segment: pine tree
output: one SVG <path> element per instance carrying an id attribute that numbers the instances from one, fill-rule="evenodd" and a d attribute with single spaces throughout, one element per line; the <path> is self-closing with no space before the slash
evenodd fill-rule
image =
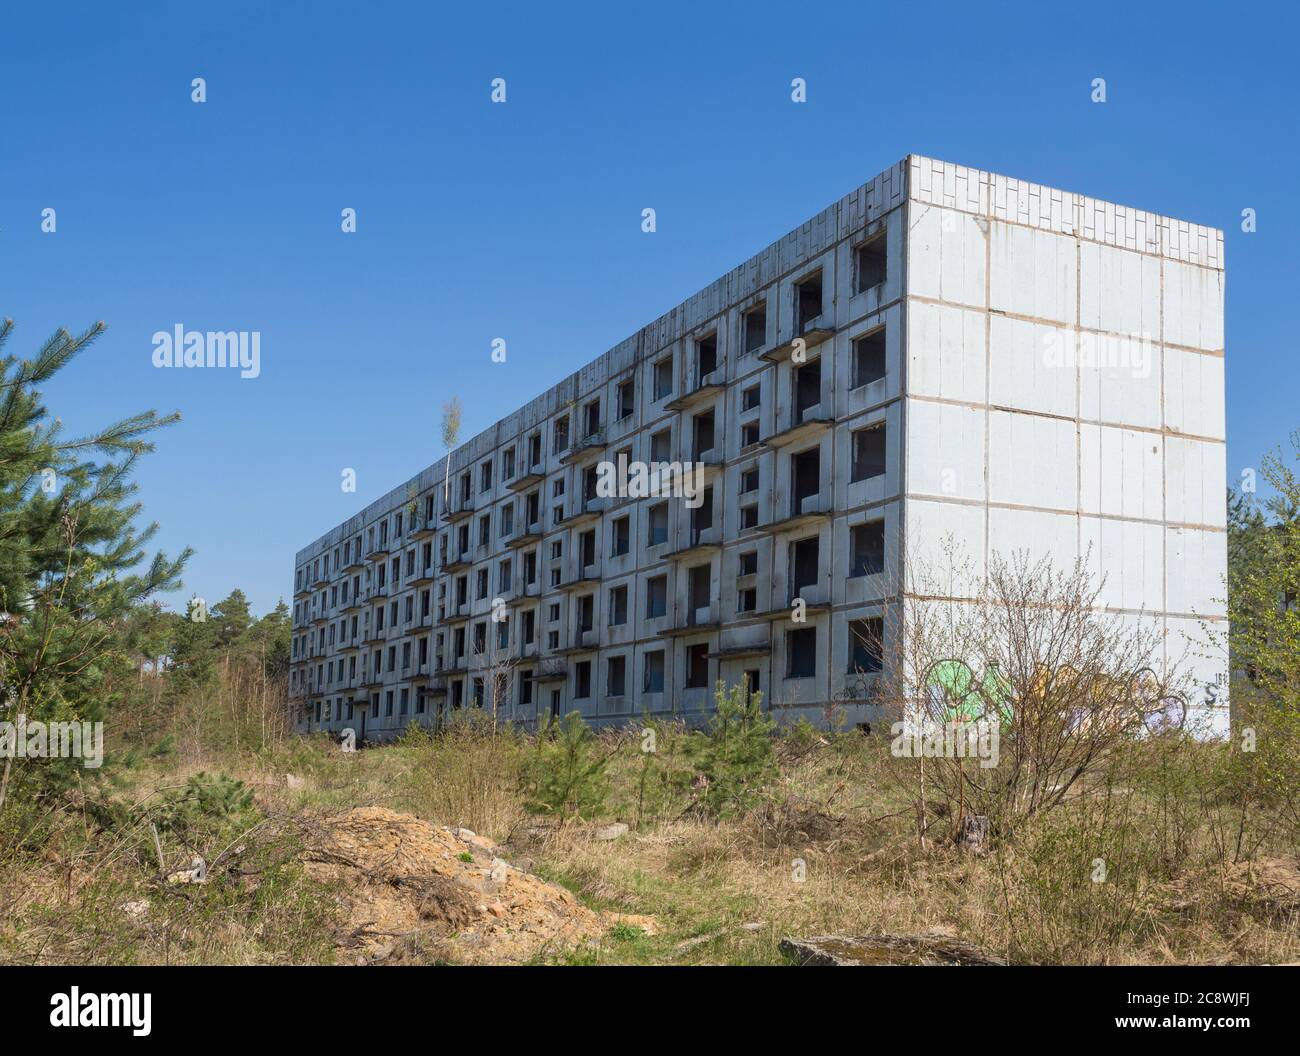
<path id="1" fill-rule="evenodd" d="M 39 389 L 88 348 L 105 329 L 101 322 L 75 337 L 61 328 L 27 361 L 3 353 L 14 323 L 0 320 L 0 720 L 24 713 L 29 719 L 101 721 L 116 692 L 108 673 L 130 649 L 125 634 L 131 613 L 160 592 L 177 588 L 189 549 L 173 560 L 158 552 L 146 560 L 146 549 L 158 526 L 137 524 L 141 509 L 131 477 L 138 459 L 153 449 L 147 436 L 179 420 L 179 414 L 138 413 L 87 436 L 64 438 L 61 419 L 50 417 Z M 33 784 L 69 774 L 71 765 L 21 766 L 13 757 L 6 759 L 0 783 L 0 811 L 14 793 L 19 769 Z"/>

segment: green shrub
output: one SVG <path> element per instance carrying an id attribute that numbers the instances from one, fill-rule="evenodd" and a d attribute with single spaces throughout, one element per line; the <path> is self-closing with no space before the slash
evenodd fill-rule
<path id="1" fill-rule="evenodd" d="M 777 775 L 773 738 L 775 724 L 762 710 L 760 692 L 750 693 L 746 684 L 729 687 L 719 680 L 715 689 L 715 709 L 707 732 L 697 732 L 690 738 L 689 749 L 697 773 L 702 776 L 696 803 L 703 811 L 713 817 L 724 817 L 744 813 L 756 803 L 763 790 Z"/>
<path id="2" fill-rule="evenodd" d="M 539 731 L 534 748 L 525 765 L 523 782 L 528 809 L 536 812 L 558 814 L 563 820 L 573 816 L 589 818 L 603 811 L 608 791 L 607 769 L 611 754 L 606 752 L 578 711 L 570 711 L 560 723 L 549 722 Z"/>
<path id="3" fill-rule="evenodd" d="M 223 774 L 211 775 L 201 772 L 191 776 L 184 786 L 165 790 L 157 802 L 146 806 L 142 813 L 143 819 L 157 828 L 160 833 L 169 833 L 187 845 L 193 846 L 202 839 L 247 823 L 253 812 L 253 793 L 243 782 Z"/>

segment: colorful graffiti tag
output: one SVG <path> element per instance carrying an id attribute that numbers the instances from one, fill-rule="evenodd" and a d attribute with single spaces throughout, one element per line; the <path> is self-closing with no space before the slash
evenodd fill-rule
<path id="1" fill-rule="evenodd" d="M 1070 701 L 1067 728 L 1081 732 L 1099 722 L 1145 728 L 1148 732 L 1158 733 L 1182 729 L 1187 717 L 1187 704 L 1180 694 L 1171 692 L 1151 668 L 1143 668 L 1127 678 L 1103 675 L 1092 676 L 1084 685 L 1082 674 L 1066 664 L 1054 670 L 1040 665 L 1026 689 L 1042 701 L 1056 697 Z M 947 659 L 931 665 L 924 681 L 925 702 L 929 719 L 941 722 L 970 722 L 998 720 L 1002 726 L 1012 725 L 1016 710 L 1015 690 L 996 662 L 987 663 L 982 678 L 963 660 Z"/>

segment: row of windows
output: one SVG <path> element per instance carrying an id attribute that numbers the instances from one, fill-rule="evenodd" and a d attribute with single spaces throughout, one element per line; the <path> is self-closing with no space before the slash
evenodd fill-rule
<path id="1" fill-rule="evenodd" d="M 859 483 L 885 475 L 888 428 L 882 422 L 851 432 L 850 483 Z M 800 514 L 804 499 L 821 491 L 821 451 L 819 446 L 791 455 L 795 502 L 790 513 Z M 759 469 L 756 465 L 741 470 L 738 485 L 740 531 L 758 528 Z M 654 547 L 667 542 L 669 530 L 669 503 L 666 499 L 647 508 L 646 546 Z M 451 540 L 456 539 L 456 560 L 470 558 L 470 525 L 463 524 L 439 538 L 439 555 L 444 568 L 449 562 Z M 714 526 L 714 487 L 704 488 L 701 505 L 692 511 L 691 530 L 696 536 Z M 631 546 L 630 513 L 612 519 L 610 556 L 627 555 Z M 416 549 L 408 550 L 405 559 L 405 577 L 431 574 L 433 567 L 433 544 L 425 543 L 417 556 Z M 402 558 L 397 555 L 377 566 L 374 583 L 382 591 L 390 582 L 396 587 L 402 574 Z M 525 528 L 529 531 L 540 530 L 540 491 L 524 496 Z M 498 507 L 499 537 L 506 538 L 514 534 L 516 504 L 512 500 Z M 349 583 L 346 579 L 318 597 L 320 606 L 347 604 Z M 477 545 L 483 549 L 491 547 L 492 516 L 485 513 L 478 518 Z M 511 590 L 513 560 L 505 557 L 499 564 L 499 590 Z M 580 535 L 582 549 L 592 551 L 583 566 L 594 563 L 594 531 Z M 589 467 L 583 482 L 587 498 L 595 498 L 595 467 Z M 531 552 L 525 556 L 525 582 L 535 582 L 535 559 Z M 562 559 L 562 540 L 552 541 L 552 560 Z M 487 594 L 486 571 L 480 571 L 479 598 Z M 553 497 L 562 497 L 564 479 L 553 480 Z M 552 527 L 564 519 L 563 505 L 555 507 Z M 354 597 L 362 586 L 360 575 L 350 580 Z M 559 586 L 560 569 L 554 569 L 552 586 Z M 365 577 L 367 587 L 372 579 L 368 570 Z"/>
<path id="2" fill-rule="evenodd" d="M 849 621 L 846 627 L 847 673 L 852 676 L 881 672 L 884 648 L 882 619 L 877 616 Z M 816 677 L 819 628 L 810 626 L 786 630 L 786 680 Z M 682 690 L 703 689 L 710 687 L 708 643 L 699 643 L 687 647 Z M 666 650 L 656 649 L 643 653 L 641 690 L 645 695 L 665 692 Z M 628 694 L 628 656 L 619 655 L 606 658 L 604 697 L 620 698 Z M 594 661 L 582 660 L 575 663 L 573 673 L 573 695 L 575 700 L 587 700 L 592 696 Z M 408 715 L 409 689 L 383 691 L 384 715 L 391 718 L 396 694 L 400 715 Z M 534 671 L 524 668 L 519 675 L 520 704 L 532 704 Z M 751 691 L 761 690 L 760 671 L 756 669 L 744 673 Z M 474 678 L 471 689 L 475 703 L 481 705 L 484 678 Z M 464 685 L 458 680 L 451 687 L 453 706 L 458 706 Z M 418 689 L 416 714 L 425 712 L 425 692 Z M 341 718 L 341 698 L 335 702 L 336 718 Z M 321 701 L 315 703 L 317 722 L 321 714 Z M 348 702 L 348 719 L 353 718 L 352 702 Z M 377 703 L 382 694 L 374 693 L 371 700 Z"/>
<path id="3" fill-rule="evenodd" d="M 855 339 L 852 344 L 852 383 L 855 388 L 883 380 L 886 372 L 886 331 L 883 326 Z M 796 424 L 821 403 L 821 362 L 816 358 L 794 370 Z M 403 513 L 399 511 L 367 528 L 365 554 L 388 547 L 390 532 L 394 540 L 403 537 Z M 694 457 L 698 458 L 714 450 L 713 410 L 695 416 L 693 422 Z M 697 341 L 698 384 L 703 385 L 716 368 L 716 334 Z M 655 400 L 672 394 L 674 360 L 671 355 L 655 363 Z M 362 560 L 362 535 L 333 549 L 333 571 Z M 552 423 L 552 451 L 557 454 L 569 448 L 569 414 L 563 414 Z M 618 385 L 617 404 L 619 421 L 633 413 L 635 390 L 632 378 Z M 598 396 L 584 406 L 585 439 L 600 434 L 601 402 Z M 651 435 L 651 462 L 669 462 L 670 428 Z M 740 422 L 741 450 L 753 448 L 761 439 L 758 420 Z M 489 493 L 494 485 L 494 456 L 478 464 L 479 494 Z M 529 471 L 541 468 L 541 430 L 526 438 Z M 761 387 L 757 383 L 741 391 L 741 414 L 761 407 Z M 321 580 L 323 559 L 319 558 L 298 571 L 297 586 Z M 515 478 L 517 453 L 512 445 L 500 452 L 503 481 Z M 461 510 L 472 502 L 472 471 L 466 470 L 458 477 Z M 875 441 L 855 436 L 853 481 L 864 479 L 867 463 L 858 457 L 858 447 Z M 436 497 L 431 493 L 424 498 L 424 522 L 433 523 Z M 529 524 L 537 523 L 540 498 L 529 497 Z M 593 466 L 584 480 L 584 498 L 594 491 Z M 563 496 L 563 479 L 552 482 L 552 499 Z M 553 511 L 552 524 L 564 519 L 561 505 Z M 510 524 L 501 534 L 513 531 L 513 504 L 509 509 Z M 329 576 L 329 555 L 325 556 L 324 573 Z"/>
<path id="4" fill-rule="evenodd" d="M 881 574 L 885 568 L 885 539 L 883 518 L 849 527 L 848 578 Z M 820 538 L 815 536 L 790 543 L 790 589 L 792 598 L 821 577 Z M 758 573 L 758 552 L 756 548 L 738 553 L 736 616 L 757 612 L 758 588 L 747 580 Z M 371 614 L 368 610 L 363 621 L 357 614 L 319 629 L 320 651 L 339 643 L 354 642 L 369 631 Z M 668 577 L 666 573 L 646 578 L 645 618 L 652 619 L 667 615 Z M 692 608 L 706 608 L 711 594 L 712 563 L 689 569 Z M 628 622 L 628 585 L 622 584 L 609 588 L 609 624 L 616 627 Z M 399 602 L 394 600 L 373 609 L 375 634 L 384 632 L 386 612 L 389 628 L 398 626 Z M 589 593 L 575 600 L 578 627 L 590 631 L 594 599 Z M 498 564 L 498 585 L 503 595 L 512 591 L 512 560 L 506 557 Z M 583 568 L 595 566 L 595 530 L 582 534 Z M 454 580 L 454 596 L 457 609 L 468 601 L 468 576 L 462 575 Z M 489 570 L 484 568 L 477 571 L 476 601 L 485 601 L 489 593 Z M 432 591 L 426 590 L 419 593 L 421 622 L 432 614 Z M 415 623 L 416 594 L 404 598 L 405 626 Z M 292 644 L 293 658 L 306 655 L 306 635 L 296 635 Z M 525 587 L 536 583 L 536 561 L 525 560 Z M 612 526 L 615 549 L 626 546 L 626 532 Z M 560 603 L 549 604 L 550 623 L 560 621 Z M 525 624 L 525 645 L 533 642 L 531 618 Z M 440 622 L 448 617 L 444 598 L 438 604 Z M 548 640 L 548 648 L 559 648 L 558 630 Z M 509 620 L 500 621 L 503 638 Z M 295 621 L 301 616 L 295 604 Z"/>

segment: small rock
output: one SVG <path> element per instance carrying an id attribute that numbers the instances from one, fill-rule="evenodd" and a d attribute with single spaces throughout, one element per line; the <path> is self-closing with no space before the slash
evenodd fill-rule
<path id="1" fill-rule="evenodd" d="M 291 773 L 286 773 L 286 784 L 288 789 L 302 789 L 305 784 L 304 779 Z"/>
<path id="2" fill-rule="evenodd" d="M 487 912 L 496 917 L 500 918 L 506 916 L 506 911 L 503 905 L 499 902 L 494 902 L 487 906 Z"/>
<path id="3" fill-rule="evenodd" d="M 628 833 L 629 827 L 627 824 L 619 822 L 602 827 L 595 832 L 594 839 L 602 841 L 611 841 L 619 838 Z"/>
<path id="4" fill-rule="evenodd" d="M 133 919 L 137 919 L 143 916 L 148 912 L 149 904 L 147 900 L 134 900 L 123 904 L 120 908 Z"/>
<path id="5" fill-rule="evenodd" d="M 767 926 L 767 921 L 757 921 L 755 922 L 749 922 L 741 925 L 742 929 L 748 932 L 759 932 Z"/>

